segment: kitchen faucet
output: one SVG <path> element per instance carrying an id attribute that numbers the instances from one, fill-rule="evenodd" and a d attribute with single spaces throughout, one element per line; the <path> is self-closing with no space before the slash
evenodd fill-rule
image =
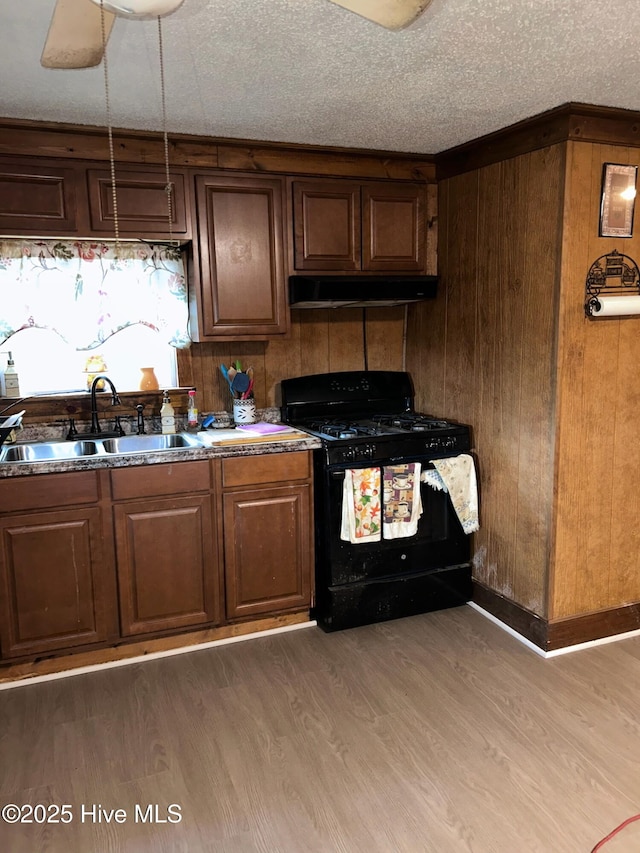
<path id="1" fill-rule="evenodd" d="M 112 381 L 106 375 L 97 375 L 93 380 L 91 387 L 91 426 L 89 432 L 95 435 L 109 435 L 101 431 L 98 416 L 96 392 L 97 386 L 100 381 L 106 382 L 110 386 L 112 393 L 112 397 L 111 402 L 112 406 L 120 405 L 120 399 L 117 391 Z M 117 435 L 124 435 L 124 431 L 120 424 L 120 418 L 116 416 L 116 431 L 110 434 Z"/>

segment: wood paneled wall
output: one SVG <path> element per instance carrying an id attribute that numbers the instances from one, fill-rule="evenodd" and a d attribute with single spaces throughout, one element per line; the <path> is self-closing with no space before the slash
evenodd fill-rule
<path id="1" fill-rule="evenodd" d="M 547 585 L 552 536 L 556 331 L 564 162 L 564 145 L 555 145 L 443 180 L 439 189 L 439 299 L 409 309 L 407 368 L 412 372 L 418 391 L 418 408 L 462 421 L 472 425 L 480 478 L 481 526 L 474 543 L 474 576 L 485 585 L 540 616 L 547 616 Z"/>
<path id="2" fill-rule="evenodd" d="M 585 279 L 593 261 L 614 249 L 640 262 L 640 229 L 636 210 L 635 234 L 630 240 L 598 237 L 598 227 L 603 162 L 640 165 L 640 149 L 627 146 L 568 142 L 562 265 L 562 284 L 559 314 L 557 485 L 557 527 L 550 595 L 550 616 L 552 620 L 629 604 L 640 600 L 640 530 L 636 521 L 640 467 L 640 448 L 638 438 L 640 419 L 640 317 L 588 320 L 584 314 Z"/>
<path id="3" fill-rule="evenodd" d="M 405 307 L 390 308 L 293 310 L 291 316 L 291 330 L 288 338 L 266 342 L 193 343 L 189 350 L 179 351 L 179 376 L 181 385 L 195 385 L 199 391 L 199 406 L 202 411 L 231 411 L 231 401 L 226 383 L 220 371 L 220 364 L 240 360 L 243 367 L 254 366 L 256 404 L 259 408 L 280 405 L 279 384 L 282 379 L 315 373 L 368 368 L 402 370 L 404 361 Z"/>
<path id="4" fill-rule="evenodd" d="M 474 577 L 489 589 L 558 626 L 575 617 L 621 608 L 640 601 L 640 532 L 634 518 L 640 469 L 637 429 L 640 418 L 640 317 L 589 320 L 584 316 L 585 280 L 592 262 L 614 249 L 640 261 L 640 228 L 632 239 L 601 238 L 598 233 L 603 162 L 640 165 L 638 147 L 571 140 L 466 171 L 439 183 L 439 259 L 440 295 L 435 303 L 411 307 L 408 315 L 407 366 L 417 380 L 419 408 L 472 424 L 481 489 L 481 528 L 474 541 Z"/>

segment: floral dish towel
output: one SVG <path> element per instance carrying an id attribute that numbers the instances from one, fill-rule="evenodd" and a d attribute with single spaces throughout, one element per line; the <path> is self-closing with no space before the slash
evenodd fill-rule
<path id="1" fill-rule="evenodd" d="M 346 469 L 343 488 L 343 498 L 341 532 L 341 539 L 355 544 L 380 541 L 381 535 L 381 477 L 379 468 Z"/>

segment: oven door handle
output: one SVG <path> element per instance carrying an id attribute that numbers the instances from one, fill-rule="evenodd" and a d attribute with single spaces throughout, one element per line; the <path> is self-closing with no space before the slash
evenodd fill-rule
<path id="1" fill-rule="evenodd" d="M 334 480 L 343 480 L 345 476 L 345 472 L 343 471 L 335 471 L 330 473 L 331 478 Z"/>

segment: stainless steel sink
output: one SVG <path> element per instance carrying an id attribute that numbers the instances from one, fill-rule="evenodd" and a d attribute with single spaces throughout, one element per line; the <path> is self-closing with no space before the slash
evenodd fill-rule
<path id="1" fill-rule="evenodd" d="M 78 458 L 92 456 L 100 452 L 96 442 L 88 440 L 79 440 L 71 442 L 62 441 L 58 442 L 41 442 L 30 444 L 4 446 L 0 455 L 0 462 L 29 462 L 59 460 Z"/>
<path id="2" fill-rule="evenodd" d="M 105 451 L 110 454 L 142 453 L 167 450 L 176 448 L 203 447 L 202 443 L 194 436 L 181 433 L 166 435 L 162 434 L 140 435 L 133 435 L 110 439 L 103 439 L 102 444 Z"/>
<path id="3" fill-rule="evenodd" d="M 145 454 L 173 449 L 203 447 L 202 442 L 193 435 L 181 433 L 166 435 L 160 434 L 124 436 L 116 438 L 67 441 L 37 442 L 26 444 L 4 445 L 0 451 L 0 463 L 33 462 L 40 462 L 75 459 L 98 456 L 141 453 Z"/>

